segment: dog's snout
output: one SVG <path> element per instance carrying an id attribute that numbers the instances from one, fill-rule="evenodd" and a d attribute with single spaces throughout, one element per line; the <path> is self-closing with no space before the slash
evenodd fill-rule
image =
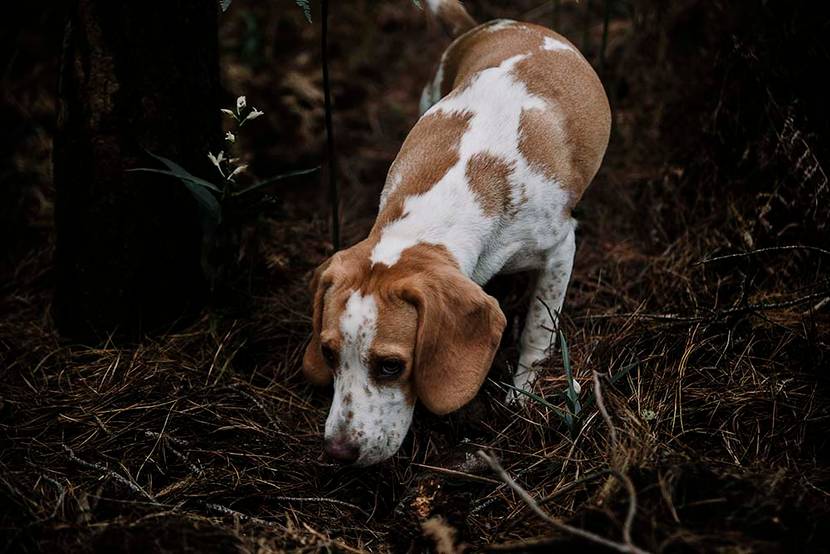
<path id="1" fill-rule="evenodd" d="M 360 447 L 356 444 L 343 437 L 336 437 L 325 439 L 325 451 L 328 456 L 338 462 L 346 464 L 351 464 L 357 461 L 360 455 Z"/>

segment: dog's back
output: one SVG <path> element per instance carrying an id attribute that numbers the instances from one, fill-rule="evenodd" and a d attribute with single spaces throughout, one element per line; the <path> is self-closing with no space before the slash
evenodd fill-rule
<path id="1" fill-rule="evenodd" d="M 591 66 L 572 43 L 552 30 L 533 24 L 508 20 L 498 20 L 475 26 L 463 21 L 472 21 L 456 0 L 432 0 L 426 4 L 431 12 L 448 30 L 459 29 L 463 31 L 444 53 L 429 84 L 425 87 L 421 102 L 421 113 L 425 112 L 439 102 L 450 104 L 489 69 L 510 66 L 502 83 L 489 83 L 487 103 L 513 103 L 513 108 L 520 110 L 519 150 L 531 165 L 559 183 L 571 195 L 569 209 L 578 201 L 598 170 L 608 144 L 611 121 L 610 108 L 601 82 Z M 531 101 L 517 107 L 515 88 L 523 88 L 523 96 L 541 101 L 544 105 Z"/>
<path id="2" fill-rule="evenodd" d="M 478 283 L 485 283 L 493 274 L 530 269 L 575 226 L 570 213 L 599 169 L 610 135 L 610 109 L 602 84 L 591 66 L 573 45 L 555 32 L 537 25 L 503 19 L 476 26 L 456 0 L 432 0 L 427 3 L 430 12 L 448 28 L 464 31 L 446 50 L 422 96 L 423 115 L 410 132 L 390 170 L 381 197 L 381 211 L 373 232 L 385 230 L 390 219 L 398 219 L 404 212 L 413 216 L 391 228 L 436 243 L 446 240 L 462 243 L 454 253 Z M 447 221 L 453 221 L 453 229 L 465 228 L 466 237 L 444 237 Z M 397 229 L 417 224 L 418 230 Z"/>

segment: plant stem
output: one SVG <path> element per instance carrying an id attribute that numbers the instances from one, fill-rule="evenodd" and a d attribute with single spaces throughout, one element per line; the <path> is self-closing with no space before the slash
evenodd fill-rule
<path id="1" fill-rule="evenodd" d="M 606 53 L 608 38 L 608 34 L 610 19 L 612 0 L 605 0 L 604 13 L 602 40 L 600 49 L 599 70 L 601 78 L 605 76 Z"/>
<path id="2" fill-rule="evenodd" d="M 332 104 L 329 73 L 328 54 L 328 0 L 321 0 L 321 45 L 325 114 L 325 125 L 326 129 L 329 187 L 329 200 L 331 205 L 332 231 L 332 241 L 335 251 L 340 250 L 339 188 L 336 177 L 336 166 L 335 149 L 332 116 Z"/>
<path id="3" fill-rule="evenodd" d="M 588 50 L 590 35 L 591 11 L 591 0 L 585 0 L 584 16 L 583 25 L 582 48 L 583 54 L 586 54 Z"/>
<path id="4" fill-rule="evenodd" d="M 558 30 L 560 21 L 561 5 L 561 0 L 552 0 L 552 10 L 551 25 L 553 30 Z"/>

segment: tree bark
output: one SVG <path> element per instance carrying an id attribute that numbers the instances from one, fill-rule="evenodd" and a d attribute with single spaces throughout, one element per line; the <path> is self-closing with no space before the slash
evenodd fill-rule
<path id="1" fill-rule="evenodd" d="M 186 320 L 204 304 L 207 288 L 201 266 L 201 232 L 196 204 L 183 184 L 172 178 L 127 169 L 159 166 L 146 152 L 166 156 L 198 175 L 212 175 L 206 153 L 221 144 L 216 0 L 76 0 L 72 5 L 66 32 L 59 90 L 60 104 L 53 162 L 56 193 L 56 260 L 57 278 L 53 312 L 59 331 L 72 338 L 85 340 L 104 339 L 114 334 L 134 337 L 164 329 Z"/>

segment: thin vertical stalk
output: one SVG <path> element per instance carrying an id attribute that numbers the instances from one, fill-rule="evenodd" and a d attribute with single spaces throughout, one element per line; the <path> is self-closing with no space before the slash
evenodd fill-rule
<path id="1" fill-rule="evenodd" d="M 600 75 L 604 77 L 605 73 L 606 53 L 611 10 L 612 4 L 612 0 L 605 0 L 604 11 L 603 29 L 599 63 Z"/>
<path id="2" fill-rule="evenodd" d="M 331 207 L 331 225 L 332 241 L 335 251 L 339 250 L 341 245 L 340 228 L 340 216 L 339 211 L 340 197 L 336 171 L 335 145 L 332 118 L 332 103 L 329 72 L 328 45 L 328 0 L 321 0 L 321 47 L 326 131 L 329 185 L 329 200 Z"/>
<path id="3" fill-rule="evenodd" d="M 585 10 L 583 24 L 582 49 L 584 55 L 587 55 L 588 48 L 590 35 L 591 9 L 591 0 L 585 0 Z"/>
<path id="4" fill-rule="evenodd" d="M 551 25 L 553 30 L 558 30 L 561 18 L 561 0 L 552 0 L 552 10 Z"/>

